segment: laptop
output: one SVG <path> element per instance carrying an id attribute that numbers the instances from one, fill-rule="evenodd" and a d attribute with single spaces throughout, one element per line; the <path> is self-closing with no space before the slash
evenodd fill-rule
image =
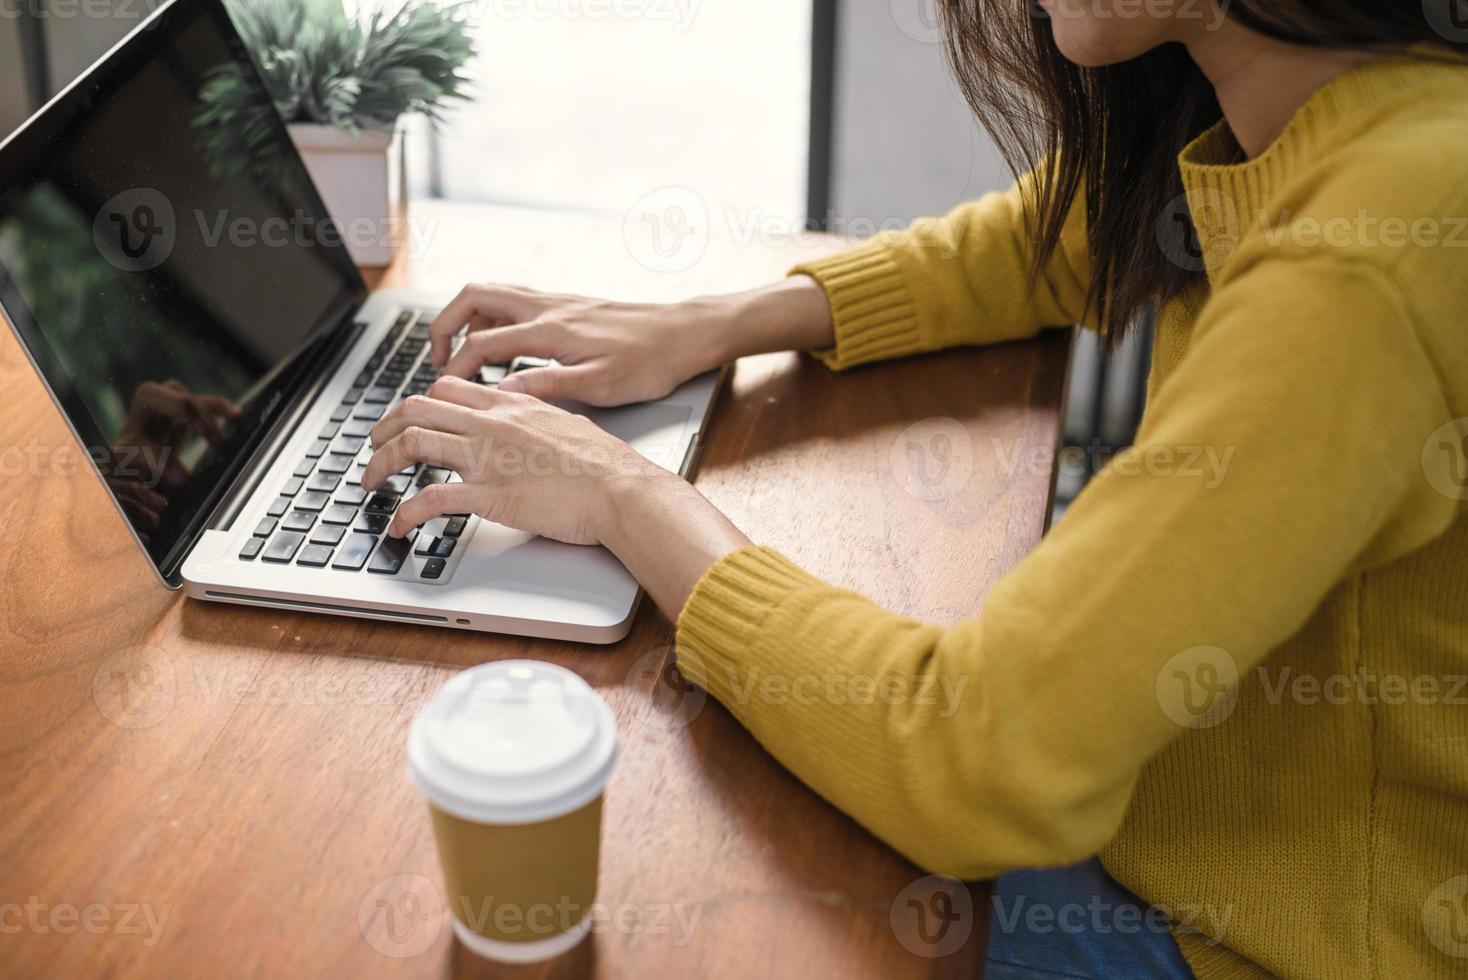
<path id="1" fill-rule="evenodd" d="M 393 509 L 424 486 L 459 478 L 433 466 L 404 470 L 374 495 L 360 488 L 371 426 L 401 398 L 426 392 L 437 375 L 428 357 L 427 327 L 448 297 L 366 288 L 220 0 L 172 0 L 0 146 L 0 307 L 137 541 L 164 583 L 195 599 L 595 643 L 615 642 L 627 633 L 641 594 L 637 583 L 609 551 L 544 540 L 467 514 L 435 519 L 401 542 L 384 533 Z M 665 469 L 689 474 L 722 376 L 695 379 L 664 400 L 607 411 L 567 403 Z M 491 385 L 531 362 L 525 359 L 483 369 L 478 382 Z"/>

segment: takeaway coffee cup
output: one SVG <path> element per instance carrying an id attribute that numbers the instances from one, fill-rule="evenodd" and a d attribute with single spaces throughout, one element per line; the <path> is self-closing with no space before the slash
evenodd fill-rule
<path id="1" fill-rule="evenodd" d="M 409 777 L 427 799 L 457 937 L 466 947 L 487 958 L 511 962 L 533 962 L 553 957 L 575 946 L 586 935 L 597 889 L 602 796 L 615 764 L 618 737 L 611 709 L 583 679 L 562 667 L 534 661 L 509 661 L 478 666 L 456 676 L 438 691 L 411 726 L 407 754 Z"/>

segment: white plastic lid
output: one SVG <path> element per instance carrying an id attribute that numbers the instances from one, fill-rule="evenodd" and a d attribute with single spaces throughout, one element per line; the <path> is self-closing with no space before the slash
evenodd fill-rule
<path id="1" fill-rule="evenodd" d="M 607 703 L 576 673 L 549 663 L 522 660 L 491 663 L 466 670 L 443 685 L 413 722 L 408 738 L 407 763 L 410 778 L 436 808 L 467 820 L 484 823 L 527 823 L 550 819 L 580 809 L 602 793 L 614 769 L 617 747 L 615 719 Z"/>

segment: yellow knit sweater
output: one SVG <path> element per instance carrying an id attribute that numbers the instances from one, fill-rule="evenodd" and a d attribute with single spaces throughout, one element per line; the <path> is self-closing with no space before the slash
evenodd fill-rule
<path id="1" fill-rule="evenodd" d="M 1175 933 L 1199 977 L 1399 978 L 1468 975 L 1468 429 L 1468 69 L 1391 59 L 1345 74 L 1315 94 L 1265 153 L 1245 163 L 1225 125 L 1198 138 L 1178 160 L 1204 251 L 1190 253 L 1166 216 L 1139 215 L 1178 260 L 1206 266 L 1206 282 L 1162 311 L 1138 450 L 1100 473 L 1031 556 L 990 591 L 979 619 L 945 628 L 918 623 L 812 577 L 772 550 L 750 547 L 720 560 L 699 584 L 678 622 L 681 670 L 724 702 L 778 759 L 837 806 L 924 868 L 971 879 L 1098 854 L 1121 883 L 1176 915 Z M 838 341 L 820 355 L 833 369 L 957 345 L 1017 339 L 1079 320 L 1088 270 L 1078 217 L 1033 294 L 1024 287 L 1030 247 L 1017 191 L 1009 191 L 799 270 L 821 282 L 833 306 Z M 954 711 L 927 698 L 761 699 L 832 670 L 897 691 L 962 691 Z"/>

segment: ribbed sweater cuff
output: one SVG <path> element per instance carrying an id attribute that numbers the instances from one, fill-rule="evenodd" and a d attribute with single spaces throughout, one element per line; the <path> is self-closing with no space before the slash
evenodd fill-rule
<path id="1" fill-rule="evenodd" d="M 817 281 L 826 293 L 833 312 L 836 340 L 834 347 L 814 353 L 832 370 L 841 370 L 862 363 L 899 357 L 925 350 L 919 331 L 919 315 L 911 291 L 889 249 L 878 240 L 837 255 L 797 266 L 789 273 L 808 275 Z"/>
<path id="2" fill-rule="evenodd" d="M 677 663 L 684 676 L 723 700 L 733 694 L 734 677 L 755 658 L 759 632 L 766 617 L 788 597 L 807 588 L 824 588 L 824 584 L 772 549 L 750 546 L 722 558 L 700 579 L 679 618 L 676 637 Z"/>

